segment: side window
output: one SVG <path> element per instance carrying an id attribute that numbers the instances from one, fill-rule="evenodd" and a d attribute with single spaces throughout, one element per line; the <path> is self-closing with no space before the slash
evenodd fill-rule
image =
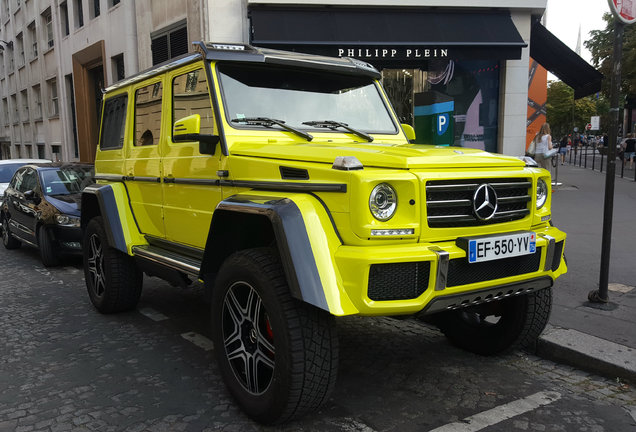
<path id="1" fill-rule="evenodd" d="M 15 174 L 11 180 L 9 187 L 14 188 L 12 189 L 20 191 L 20 188 L 24 174 L 26 169 L 19 169 Z"/>
<path id="2" fill-rule="evenodd" d="M 153 84 L 140 88 L 135 92 L 135 146 L 155 145 L 159 143 L 161 126 L 162 87 L 162 83 L 158 82 Z"/>
<path id="3" fill-rule="evenodd" d="M 27 191 L 32 190 L 36 188 L 37 184 L 36 172 L 31 169 L 26 169 L 23 174 L 21 183 L 18 187 L 17 190 L 23 193 Z"/>
<path id="4" fill-rule="evenodd" d="M 210 96 L 206 79 L 206 75 L 203 69 L 199 69 L 174 77 L 172 87 L 172 125 L 181 118 L 196 114 L 199 114 L 201 119 L 201 128 L 200 132 L 203 134 L 214 134 L 215 125 L 213 112 L 210 101 Z"/>
<path id="5" fill-rule="evenodd" d="M 100 144 L 100 150 L 107 150 L 121 148 L 124 142 L 127 99 L 127 95 L 121 95 L 106 100 L 104 107 L 104 112 Z"/>

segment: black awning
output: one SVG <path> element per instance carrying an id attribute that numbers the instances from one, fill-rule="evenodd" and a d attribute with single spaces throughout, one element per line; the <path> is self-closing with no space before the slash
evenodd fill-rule
<path id="1" fill-rule="evenodd" d="M 575 90 L 574 93 L 576 99 L 595 93 L 601 90 L 601 84 L 603 75 L 562 42 L 542 25 L 536 21 L 531 30 L 530 56 L 545 68 Z"/>
<path id="2" fill-rule="evenodd" d="M 436 9 L 390 9 L 308 7 L 286 8 L 266 6 L 252 6 L 250 10 L 251 26 L 251 43 L 256 46 L 299 51 L 323 55 L 356 57 L 373 63 L 392 60 L 407 61 L 418 61 L 442 57 L 484 59 L 520 59 L 522 47 L 527 46 L 514 25 L 508 12 L 492 11 L 464 11 L 460 12 Z"/>

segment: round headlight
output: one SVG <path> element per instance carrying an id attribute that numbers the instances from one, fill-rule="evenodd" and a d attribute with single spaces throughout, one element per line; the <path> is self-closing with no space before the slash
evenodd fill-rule
<path id="1" fill-rule="evenodd" d="M 544 206 L 547 200 L 548 194 L 548 187 L 546 183 L 543 179 L 539 179 L 537 183 L 536 198 L 536 208 L 539 209 Z"/>
<path id="2" fill-rule="evenodd" d="M 395 213 L 397 206 L 397 195 L 395 190 L 387 183 L 381 183 L 374 187 L 370 195 L 369 202 L 369 207 L 372 214 L 377 220 L 386 221 L 390 219 Z"/>

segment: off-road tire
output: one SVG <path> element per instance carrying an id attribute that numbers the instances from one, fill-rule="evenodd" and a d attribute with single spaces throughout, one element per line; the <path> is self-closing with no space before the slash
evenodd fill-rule
<path id="1" fill-rule="evenodd" d="M 89 297 L 96 309 L 102 313 L 112 313 L 130 310 L 135 308 L 140 298 L 143 280 L 143 274 L 138 268 L 133 258 L 126 254 L 109 246 L 101 216 L 91 219 L 86 228 L 83 239 L 83 256 L 85 280 Z"/>
<path id="2" fill-rule="evenodd" d="M 9 250 L 16 249 L 20 247 L 22 243 L 11 235 L 8 219 L 5 214 L 3 217 L 2 238 L 4 247 Z"/>
<path id="3" fill-rule="evenodd" d="M 41 261 L 45 267 L 52 267 L 60 265 L 61 261 L 59 254 L 59 252 L 55 250 L 55 245 L 51 237 L 51 233 L 42 225 L 38 230 L 38 245 L 40 253 Z"/>
<path id="4" fill-rule="evenodd" d="M 516 349 L 528 348 L 535 344 L 537 339 L 544 329 L 549 319 L 552 302 L 552 288 L 546 288 L 524 295 L 517 296 L 491 303 L 442 313 L 437 316 L 435 321 L 438 327 L 453 344 L 470 352 L 482 355 L 493 355 Z M 495 315 L 500 317 L 496 323 L 486 322 L 485 317 Z"/>
<path id="5" fill-rule="evenodd" d="M 212 332 L 215 353 L 222 376 L 228 389 L 246 414 L 255 420 L 264 424 L 281 423 L 313 411 L 326 401 L 335 386 L 338 362 L 338 343 L 334 317 L 328 313 L 298 300 L 292 297 L 278 256 L 274 249 L 260 248 L 236 252 L 226 259 L 219 272 L 212 294 L 211 310 Z M 248 380 L 247 365 L 252 365 L 258 373 L 252 375 L 262 380 Z M 257 305 L 253 307 L 240 308 L 251 304 Z M 228 353 L 235 354 L 231 361 Z"/>

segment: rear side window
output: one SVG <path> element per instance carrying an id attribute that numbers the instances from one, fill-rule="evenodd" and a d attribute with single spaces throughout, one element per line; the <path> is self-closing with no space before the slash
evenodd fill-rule
<path id="1" fill-rule="evenodd" d="M 105 102 L 101 136 L 100 143 L 100 149 L 105 150 L 121 148 L 124 142 L 127 99 L 127 95 L 123 94 L 109 99 Z"/>
<path id="2" fill-rule="evenodd" d="M 153 84 L 140 88 L 135 92 L 135 146 L 155 145 L 159 143 L 161 126 L 162 90 L 162 83 L 158 82 Z"/>

